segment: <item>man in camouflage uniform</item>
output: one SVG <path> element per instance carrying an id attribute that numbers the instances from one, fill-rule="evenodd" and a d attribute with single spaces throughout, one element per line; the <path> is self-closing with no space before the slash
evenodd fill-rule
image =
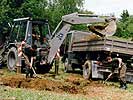
<path id="1" fill-rule="evenodd" d="M 27 79 L 30 75 L 30 78 L 32 78 L 34 73 L 32 68 L 30 67 L 33 67 L 34 59 L 35 61 L 37 52 L 36 51 L 37 47 L 38 46 L 34 45 L 31 47 L 25 48 L 23 56 L 24 54 L 28 59 L 27 58 L 25 62 L 26 64 L 26 77 Z"/>
<path id="2" fill-rule="evenodd" d="M 109 77 L 113 74 L 114 74 L 115 69 L 117 68 L 118 70 L 119 79 L 120 85 L 121 90 L 122 89 L 126 89 L 127 88 L 126 81 L 126 70 L 127 68 L 125 64 L 123 63 L 121 58 L 114 58 L 112 59 L 111 57 L 107 57 L 107 60 L 110 64 L 111 62 L 112 67 L 112 71 L 110 75 L 107 77 Z"/>
<path id="3" fill-rule="evenodd" d="M 59 57 L 55 57 L 55 74 L 58 75 L 59 67 Z"/>

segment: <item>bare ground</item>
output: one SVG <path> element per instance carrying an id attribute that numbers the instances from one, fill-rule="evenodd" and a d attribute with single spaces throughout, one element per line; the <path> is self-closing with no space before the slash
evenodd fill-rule
<path id="1" fill-rule="evenodd" d="M 0 84 L 5 86 L 9 86 L 13 88 L 23 88 L 39 90 L 45 90 L 54 92 L 59 93 L 66 93 L 83 95 L 87 97 L 97 97 L 102 99 L 103 100 L 109 100 L 107 99 L 114 100 L 133 100 L 133 91 L 124 90 L 120 90 L 118 87 L 118 83 L 117 85 L 111 82 L 110 82 L 103 84 L 103 81 L 96 81 L 88 80 L 84 80 L 81 75 L 72 73 L 67 74 L 67 75 L 62 77 L 62 75 L 54 76 L 54 74 L 49 74 L 39 75 L 39 78 L 25 78 L 25 75 L 21 74 L 5 75 L 7 76 L 5 76 L 3 71 L 0 71 Z"/>

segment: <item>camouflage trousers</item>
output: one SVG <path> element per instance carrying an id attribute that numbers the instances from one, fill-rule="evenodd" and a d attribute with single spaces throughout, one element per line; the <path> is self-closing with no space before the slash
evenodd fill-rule
<path id="1" fill-rule="evenodd" d="M 124 83 L 126 83 L 126 70 L 127 68 L 125 64 L 123 63 L 122 62 L 121 68 L 119 70 L 119 80 L 123 82 Z"/>
<path id="2" fill-rule="evenodd" d="M 28 77 L 32 78 L 34 73 L 33 74 L 33 70 L 28 66 L 26 68 L 25 74 L 26 72 L 26 78 L 30 78 Z"/>
<path id="3" fill-rule="evenodd" d="M 55 61 L 55 73 L 57 76 L 59 69 L 59 59 L 56 58 Z"/>

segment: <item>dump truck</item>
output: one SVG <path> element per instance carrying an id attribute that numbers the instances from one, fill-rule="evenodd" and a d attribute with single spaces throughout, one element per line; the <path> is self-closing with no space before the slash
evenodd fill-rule
<path id="1" fill-rule="evenodd" d="M 108 36 L 102 37 L 97 35 L 97 34 L 90 32 L 77 31 L 75 30 L 70 32 L 67 35 L 66 40 L 64 43 L 64 48 L 65 46 L 64 52 L 65 50 L 64 55 L 65 55 L 63 59 L 64 59 L 64 66 L 65 72 L 73 71 L 77 68 L 83 71 L 83 77 L 88 78 L 86 79 L 93 78 L 97 78 L 106 79 L 108 75 L 111 71 L 111 66 L 107 65 L 99 65 L 95 63 L 100 59 L 101 63 L 103 60 L 104 62 L 110 52 L 111 54 L 111 56 L 114 57 L 117 55 L 122 58 L 124 63 L 126 63 L 127 67 L 127 71 L 126 76 L 127 81 L 132 82 L 133 82 L 133 41 L 119 38 L 114 36 Z M 90 65 L 87 66 L 89 67 L 85 67 L 83 68 L 84 63 L 89 60 L 90 61 Z M 92 32 L 96 31 L 98 30 L 95 30 Z M 119 72 L 115 72 L 116 74 Z"/>
<path id="2" fill-rule="evenodd" d="M 41 20 L 33 19 L 29 17 L 25 18 L 22 18 L 14 19 L 14 22 L 12 26 L 11 24 L 11 31 L 9 37 L 7 37 L 7 41 L 3 47 L 2 51 L 1 52 L 1 62 L 6 62 L 7 66 L 8 66 L 9 70 L 15 70 L 18 59 L 19 52 L 18 51 L 19 45 L 24 41 L 26 42 L 26 46 L 32 47 L 30 46 L 34 45 L 37 45 L 37 58 L 35 62 L 36 63 L 35 65 L 37 72 L 49 72 L 52 66 L 53 61 L 58 49 L 59 49 L 61 45 L 66 37 L 68 33 L 71 29 L 71 26 L 79 24 L 88 24 L 105 23 L 107 24 L 103 30 L 106 29 L 106 31 L 102 32 L 100 32 L 94 33 L 101 36 L 105 36 L 107 34 L 114 34 L 116 29 L 115 21 L 113 18 L 115 17 L 110 16 L 106 18 L 102 18 L 96 15 L 91 15 L 83 14 L 73 13 L 71 14 L 70 14 L 62 16 L 62 18 L 61 22 L 60 22 L 52 33 L 50 31 L 49 25 L 47 20 Z M 25 60 L 22 55 L 21 62 L 22 64 L 21 69 L 22 67 L 22 70 L 25 65 Z M 112 30 L 108 30 L 110 27 L 111 25 Z M 36 35 L 37 37 L 35 38 L 32 36 Z M 36 29 L 36 33 L 34 32 Z M 45 40 L 45 42 L 42 41 Z M 40 63 L 43 62 L 43 64 Z M 23 49 L 25 48 L 24 46 Z M 4 59 L 5 57 L 5 61 Z"/>

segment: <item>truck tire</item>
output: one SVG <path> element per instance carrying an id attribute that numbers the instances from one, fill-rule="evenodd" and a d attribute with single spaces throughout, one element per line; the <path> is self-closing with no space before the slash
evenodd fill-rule
<path id="1" fill-rule="evenodd" d="M 72 68 L 72 64 L 70 64 L 68 58 L 66 58 L 64 64 L 64 72 L 66 72 L 66 73 L 73 70 Z"/>
<path id="2" fill-rule="evenodd" d="M 92 61 L 88 60 L 84 63 L 83 68 L 83 78 L 85 79 L 89 79 L 91 77 L 92 69 L 91 71 L 92 67 L 91 62 Z"/>
<path id="3" fill-rule="evenodd" d="M 11 47 L 13 48 L 10 48 L 7 54 L 7 66 L 10 71 L 14 71 L 15 70 L 15 66 L 17 61 L 17 49 L 15 47 Z"/>
<path id="4" fill-rule="evenodd" d="M 66 58 L 64 64 L 64 72 L 68 73 L 66 72 L 68 72 L 68 67 L 69 63 L 68 62 L 68 58 Z"/>

